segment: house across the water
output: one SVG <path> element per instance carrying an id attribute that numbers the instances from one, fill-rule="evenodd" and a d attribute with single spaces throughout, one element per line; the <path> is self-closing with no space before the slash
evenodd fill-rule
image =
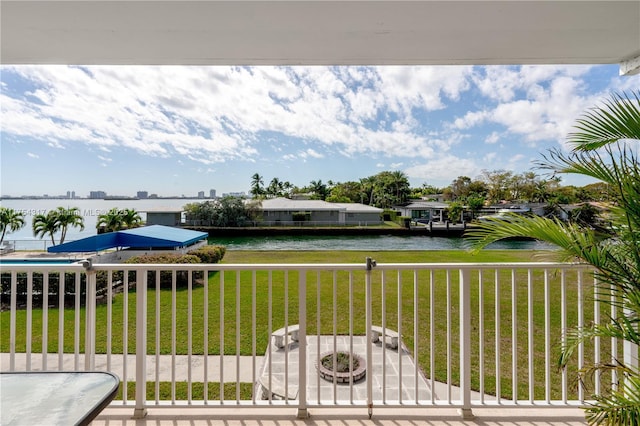
<path id="1" fill-rule="evenodd" d="M 261 203 L 263 225 L 270 226 L 286 225 L 291 226 L 313 225 L 317 226 L 352 225 L 361 226 L 382 224 L 382 215 L 383 209 L 358 203 L 332 203 L 320 200 L 295 200 L 284 198 L 265 199 Z"/>

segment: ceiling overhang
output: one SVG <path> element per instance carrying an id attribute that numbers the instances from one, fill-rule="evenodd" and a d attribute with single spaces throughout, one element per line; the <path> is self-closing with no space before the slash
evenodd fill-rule
<path id="1" fill-rule="evenodd" d="M 152 0 L 132 1 L 59 1 L 1 0 L 1 41 L 0 60 L 3 64 L 218 65 L 422 65 L 485 64 L 621 64 L 621 73 L 637 73 L 640 69 L 640 1 L 454 1 L 416 0 L 412 1 L 372 0 L 338 1 L 323 0 L 201 1 Z"/>

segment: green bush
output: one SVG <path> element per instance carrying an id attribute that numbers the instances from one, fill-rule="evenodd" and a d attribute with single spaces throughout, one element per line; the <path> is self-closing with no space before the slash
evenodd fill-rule
<path id="1" fill-rule="evenodd" d="M 138 263 L 147 264 L 191 264 L 200 263 L 200 259 L 198 257 L 191 254 L 186 254 L 162 253 L 164 254 L 141 255 L 132 257 L 126 260 L 125 263 L 130 264 L 140 264 Z"/>
<path id="2" fill-rule="evenodd" d="M 218 245 L 208 245 L 199 248 L 188 253 L 198 257 L 201 263 L 216 263 L 220 262 L 223 258 L 226 252 L 226 247 Z"/>
<path id="3" fill-rule="evenodd" d="M 199 257 L 191 254 L 181 254 L 168 253 L 164 254 L 142 255 L 132 257 L 125 261 L 126 264 L 197 264 L 201 262 Z M 172 288 L 172 271 L 161 271 L 160 278 L 160 284 L 161 288 Z M 184 287 L 188 285 L 188 271 L 176 271 L 176 287 Z M 153 288 L 156 278 L 155 271 L 148 271 L 148 286 Z M 202 271 L 193 271 L 193 280 L 202 280 L 203 276 Z"/>
<path id="4" fill-rule="evenodd" d="M 382 214 L 383 220 L 386 221 L 394 221 L 394 222 L 398 221 L 398 218 L 400 214 L 400 212 L 390 209 L 385 209 Z"/>

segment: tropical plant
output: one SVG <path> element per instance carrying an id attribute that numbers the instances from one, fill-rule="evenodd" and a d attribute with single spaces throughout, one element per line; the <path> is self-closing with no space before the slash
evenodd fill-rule
<path id="1" fill-rule="evenodd" d="M 596 179 L 606 184 L 613 194 L 608 216 L 612 232 L 603 233 L 575 222 L 564 223 L 557 219 L 515 216 L 505 219 L 493 218 L 479 224 L 477 228 L 467 233 L 477 250 L 503 238 L 526 236 L 556 244 L 566 259 L 580 260 L 594 266 L 598 289 L 596 296 L 600 303 L 611 304 L 615 309 L 616 315 L 608 315 L 605 320 L 573 331 L 563 340 L 559 365 L 565 367 L 580 344 L 599 338 L 604 339 L 619 338 L 633 345 L 640 344 L 639 322 L 640 306 L 640 165 L 636 150 L 640 141 L 640 91 L 627 95 L 615 94 L 583 115 L 568 138 L 574 150 L 567 154 L 559 150 L 552 150 L 537 164 L 542 168 L 561 174 L 578 174 Z M 615 369 L 622 383 L 600 395 L 593 395 L 594 404 L 585 407 L 587 422 L 594 424 L 613 424 L 640 425 L 640 372 L 637 365 L 627 364 L 621 358 L 608 361 L 587 363 L 580 369 L 578 378 L 584 385 L 595 375 Z"/>
<path id="2" fill-rule="evenodd" d="M 265 194 L 264 186 L 264 180 L 263 178 L 260 174 L 256 173 L 252 175 L 250 194 L 255 198 L 258 198 Z"/>
<path id="3" fill-rule="evenodd" d="M 35 237 L 43 238 L 44 236 L 49 235 L 51 239 L 52 244 L 55 245 L 54 235 L 58 231 L 57 220 L 55 213 L 56 212 L 52 210 L 45 214 L 38 214 L 34 216 L 32 223 L 32 227 Z"/>
<path id="4" fill-rule="evenodd" d="M 14 232 L 24 227 L 25 225 L 24 213 L 13 209 L 4 207 L 0 207 L 0 245 L 4 240 L 5 236 L 7 232 Z"/>
<path id="5" fill-rule="evenodd" d="M 103 228 L 107 232 L 114 232 L 119 230 L 123 228 L 124 224 L 122 215 L 119 209 L 114 207 L 105 213 L 99 215 L 96 224 L 96 228 L 99 229 Z"/>
<path id="6" fill-rule="evenodd" d="M 103 214 L 100 214 L 96 223 L 96 229 L 103 229 L 107 232 L 113 232 L 125 229 L 129 229 L 141 226 L 143 222 L 139 213 L 134 209 L 129 208 L 123 209 L 113 208 Z"/>
<path id="7" fill-rule="evenodd" d="M 49 211 L 47 214 L 41 214 L 35 215 L 32 224 L 34 236 L 42 238 L 48 234 L 51 239 L 52 244 L 55 245 L 55 234 L 60 231 L 60 244 L 64 243 L 67 231 L 69 227 L 79 227 L 82 231 L 84 228 L 84 220 L 77 207 L 70 208 L 58 207 L 57 209 Z"/>
<path id="8" fill-rule="evenodd" d="M 463 203 L 456 201 L 450 203 L 447 207 L 447 216 L 449 220 L 453 223 L 457 223 L 461 220 L 461 216 L 464 210 Z"/>
<path id="9" fill-rule="evenodd" d="M 135 209 L 128 208 L 120 210 L 122 218 L 122 224 L 124 228 L 128 229 L 135 228 L 141 226 L 143 222 L 141 216 Z"/>
<path id="10" fill-rule="evenodd" d="M 80 209 L 76 207 L 68 208 L 58 207 L 55 211 L 56 220 L 58 229 L 61 233 L 60 238 L 60 244 L 64 243 L 66 237 L 67 231 L 69 227 L 78 227 L 82 230 L 84 230 L 84 220 L 80 213 Z"/>

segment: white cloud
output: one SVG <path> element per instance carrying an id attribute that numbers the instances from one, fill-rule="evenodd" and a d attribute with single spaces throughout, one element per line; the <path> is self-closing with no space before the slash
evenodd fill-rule
<path id="1" fill-rule="evenodd" d="M 36 159 L 40 158 L 37 154 L 29 152 L 27 154 L 28 157 Z"/>
<path id="2" fill-rule="evenodd" d="M 175 158 L 178 164 L 187 165 L 192 161 L 203 164 L 202 170 L 215 170 L 227 162 L 240 161 L 248 163 L 330 158 L 337 156 L 362 159 L 370 167 L 397 169 L 410 161 L 416 164 L 407 168 L 417 177 L 450 181 L 461 175 L 475 176 L 482 168 L 476 163 L 498 161 L 497 154 L 483 151 L 492 148 L 504 158 L 552 140 L 562 144 L 575 119 L 598 96 L 585 88 L 585 76 L 590 67 L 577 66 L 471 67 L 463 66 L 417 67 L 116 67 L 18 66 L 2 68 L 3 74 L 16 74 L 16 80 L 27 82 L 20 89 L 0 92 L 0 111 L 3 117 L 2 134 L 11 136 L 11 143 L 36 142 L 54 148 L 75 147 L 82 144 L 107 155 L 98 158 L 106 163 L 125 149 L 148 157 Z M 459 149 L 470 142 L 481 142 L 472 149 Z M 618 86 L 633 87 L 629 82 Z"/>
<path id="3" fill-rule="evenodd" d="M 493 144 L 497 143 L 500 139 L 500 135 L 496 132 L 493 132 L 485 138 L 485 143 L 489 144 Z"/>
<path id="4" fill-rule="evenodd" d="M 482 169 L 473 159 L 460 158 L 453 155 L 445 155 L 421 164 L 414 165 L 404 170 L 407 175 L 411 178 L 426 180 L 428 182 L 438 182 L 437 185 L 448 184 L 459 176 L 468 176 L 472 177 L 478 175 Z"/>

